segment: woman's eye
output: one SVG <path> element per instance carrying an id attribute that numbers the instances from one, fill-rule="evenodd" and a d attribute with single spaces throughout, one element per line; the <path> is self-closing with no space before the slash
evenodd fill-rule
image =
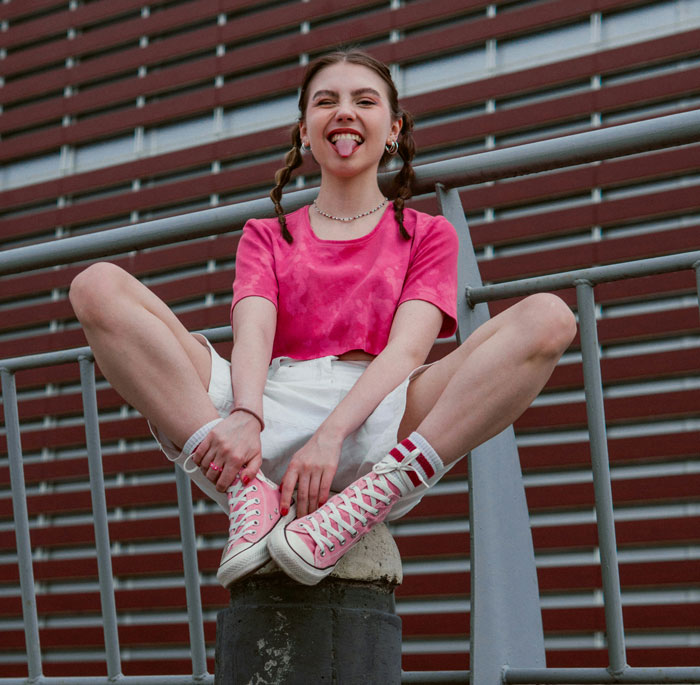
<path id="1" fill-rule="evenodd" d="M 365 106 L 371 106 L 375 104 L 376 103 L 372 100 L 364 99 L 359 101 L 359 104 Z"/>

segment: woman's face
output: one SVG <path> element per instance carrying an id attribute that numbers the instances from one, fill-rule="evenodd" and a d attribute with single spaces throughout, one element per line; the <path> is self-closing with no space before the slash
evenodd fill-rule
<path id="1" fill-rule="evenodd" d="M 308 100 L 300 128 L 302 141 L 311 145 L 312 154 L 324 172 L 329 172 L 339 176 L 351 176 L 372 168 L 375 173 L 387 143 L 397 138 L 403 122 L 393 120 L 389 103 L 386 82 L 375 72 L 366 66 L 344 62 L 340 62 L 327 66 L 314 76 L 308 87 Z"/>

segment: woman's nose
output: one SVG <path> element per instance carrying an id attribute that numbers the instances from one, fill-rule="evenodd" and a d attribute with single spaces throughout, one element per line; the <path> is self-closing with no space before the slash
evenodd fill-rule
<path id="1" fill-rule="evenodd" d="M 355 118 L 355 114 L 354 109 L 351 103 L 347 102 L 341 101 L 336 112 L 336 119 L 343 121 L 352 120 Z"/>

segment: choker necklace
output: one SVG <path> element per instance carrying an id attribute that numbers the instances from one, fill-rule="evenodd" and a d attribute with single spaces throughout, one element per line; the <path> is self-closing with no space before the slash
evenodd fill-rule
<path id="1" fill-rule="evenodd" d="M 319 208 L 315 199 L 312 204 L 315 210 L 323 216 L 332 220 L 343 222 L 350 222 L 379 211 L 388 202 L 388 198 L 385 197 L 378 206 L 370 210 L 351 217 L 337 217 L 325 212 Z"/>

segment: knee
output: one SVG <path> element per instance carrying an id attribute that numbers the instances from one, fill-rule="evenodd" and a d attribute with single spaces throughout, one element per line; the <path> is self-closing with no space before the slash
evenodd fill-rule
<path id="1" fill-rule="evenodd" d="M 106 307 L 118 294 L 126 274 L 121 268 L 113 264 L 105 262 L 100 262 L 91 265 L 81 272 L 72 280 L 69 291 L 69 300 L 77 317 L 83 324 L 97 320 L 106 311 Z"/>
<path id="2" fill-rule="evenodd" d="M 567 304 L 559 297 L 549 293 L 540 293 L 530 296 L 522 301 L 521 324 L 532 340 L 536 353 L 545 356 L 558 358 L 569 346 L 576 335 L 577 327 L 575 316 Z"/>

